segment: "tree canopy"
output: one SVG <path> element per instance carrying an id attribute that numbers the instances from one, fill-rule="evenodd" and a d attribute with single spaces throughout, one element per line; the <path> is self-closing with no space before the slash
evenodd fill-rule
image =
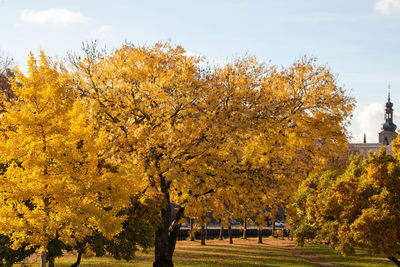
<path id="1" fill-rule="evenodd" d="M 165 43 L 158 43 L 152 46 L 143 47 L 127 44 L 110 53 L 99 52 L 92 46 L 87 46 L 85 56 L 73 60 L 78 88 L 90 101 L 92 109 L 98 110 L 99 118 L 108 129 L 114 140 L 114 149 L 110 151 L 109 161 L 113 164 L 122 164 L 133 173 L 131 178 L 141 184 L 146 192 L 160 194 L 162 199 L 161 216 L 163 222 L 156 233 L 155 245 L 156 255 L 155 266 L 171 266 L 177 231 L 185 213 L 198 218 L 222 203 L 230 203 L 232 211 L 227 216 L 244 208 L 239 198 L 252 199 L 246 209 L 260 211 L 267 206 L 266 200 L 273 194 L 287 200 L 301 180 L 312 170 L 326 167 L 328 158 L 343 152 L 347 143 L 346 124 L 353 107 L 353 101 L 344 90 L 336 85 L 336 79 L 325 66 L 318 66 L 314 60 L 303 59 L 286 69 L 280 71 L 275 67 L 269 67 L 253 58 L 244 58 L 221 67 L 203 68 L 199 58 L 187 56 L 183 48 Z M 178 208 L 175 219 L 171 217 L 170 203 L 178 204 Z"/>

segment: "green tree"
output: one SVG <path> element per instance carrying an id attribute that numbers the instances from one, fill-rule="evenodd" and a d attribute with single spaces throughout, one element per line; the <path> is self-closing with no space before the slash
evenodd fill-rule
<path id="1" fill-rule="evenodd" d="M 400 203 L 400 165 L 395 156 L 386 153 L 386 148 L 382 147 L 378 155 L 372 153 L 362 164 L 357 158 L 353 160 L 343 175 L 336 177 L 333 173 L 313 176 L 306 180 L 300 188 L 297 200 L 297 205 L 300 217 L 304 218 L 297 232 L 299 243 L 303 244 L 306 238 L 321 240 L 327 239 L 333 248 L 346 255 L 354 253 L 355 246 L 366 248 L 370 254 L 383 253 L 399 267 L 400 263 L 397 258 L 400 251 L 399 243 L 400 219 L 399 207 Z"/>
<path id="2" fill-rule="evenodd" d="M 75 263 L 71 266 L 76 267 L 81 263 L 82 255 L 89 249 L 94 252 L 97 257 L 101 257 L 107 254 L 111 255 L 116 259 L 130 261 L 135 258 L 135 253 L 140 249 L 146 253 L 153 245 L 154 233 L 159 222 L 157 214 L 159 212 L 157 208 L 159 205 L 157 198 L 147 198 L 141 199 L 140 195 L 131 198 L 130 206 L 120 211 L 119 216 L 125 216 L 125 220 L 123 223 L 123 230 L 117 235 L 111 238 L 112 239 L 106 237 L 100 232 L 95 230 L 92 234 L 87 236 L 82 240 L 78 241 L 75 246 L 68 248 L 71 250 L 73 249 L 78 252 L 77 259 Z"/>

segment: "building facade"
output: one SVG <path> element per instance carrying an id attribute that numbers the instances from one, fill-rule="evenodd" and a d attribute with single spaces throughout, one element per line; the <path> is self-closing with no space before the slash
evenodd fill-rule
<path id="1" fill-rule="evenodd" d="M 393 104 L 390 100 L 390 93 L 389 93 L 387 102 L 385 105 L 385 111 L 384 109 L 385 118 L 384 116 L 385 121 L 382 126 L 382 130 L 379 134 L 379 143 L 367 143 L 365 135 L 364 136 L 364 143 L 353 143 L 349 144 L 349 153 L 353 155 L 360 155 L 362 159 L 368 157 L 369 150 L 373 153 L 378 153 L 381 146 L 385 146 L 388 153 L 392 154 L 392 148 L 391 143 L 397 136 L 396 130 L 397 126 L 393 122 Z"/>

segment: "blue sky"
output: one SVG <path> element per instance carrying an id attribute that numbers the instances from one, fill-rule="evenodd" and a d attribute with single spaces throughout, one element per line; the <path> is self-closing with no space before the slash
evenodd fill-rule
<path id="1" fill-rule="evenodd" d="M 400 0 L 278 0 L 195 1 L 185 0 L 134 1 L 122 0 L 107 1 L 47 0 L 0 0 L 0 49 L 15 58 L 16 63 L 23 69 L 26 64 L 28 52 L 32 50 L 44 49 L 48 55 L 60 58 L 65 56 L 68 50 L 79 52 L 82 41 L 98 39 L 109 48 L 116 48 L 126 40 L 138 44 L 149 44 L 170 39 L 174 44 L 180 44 L 189 52 L 205 56 L 210 59 L 224 62 L 247 53 L 255 56 L 261 61 L 265 61 L 275 65 L 287 66 L 304 55 L 316 57 L 321 64 L 327 64 L 338 77 L 338 84 L 350 90 L 357 101 L 357 105 L 350 129 L 355 140 L 361 141 L 362 135 L 366 131 L 368 142 L 375 142 L 383 120 L 383 105 L 386 101 L 388 84 L 390 81 L 392 99 L 395 111 L 395 123 L 400 124 Z"/>

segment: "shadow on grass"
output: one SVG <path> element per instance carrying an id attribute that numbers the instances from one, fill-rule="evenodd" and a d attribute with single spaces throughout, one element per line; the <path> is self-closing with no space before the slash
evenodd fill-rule
<path id="1" fill-rule="evenodd" d="M 257 246 L 253 245 L 249 246 L 232 246 L 228 245 L 210 245 L 203 247 L 195 246 L 190 248 L 190 250 L 186 249 L 178 248 L 174 256 L 174 261 L 177 266 L 238 266 L 317 266 L 301 258 L 293 256 L 291 254 L 281 250 L 272 248 L 265 246 Z"/>

